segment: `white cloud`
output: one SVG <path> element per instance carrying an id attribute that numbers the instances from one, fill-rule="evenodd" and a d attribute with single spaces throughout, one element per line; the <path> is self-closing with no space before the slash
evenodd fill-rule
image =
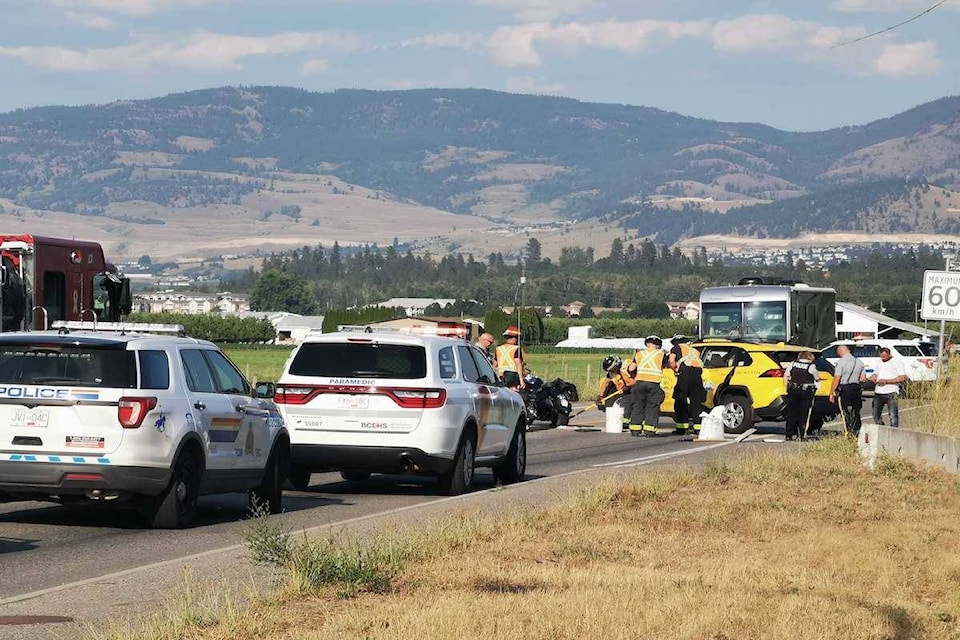
<path id="1" fill-rule="evenodd" d="M 70 10 L 64 12 L 64 16 L 69 22 L 93 29 L 100 30 L 106 30 L 114 28 L 116 25 L 115 21 L 107 17 L 93 14 L 78 12 Z"/>
<path id="2" fill-rule="evenodd" d="M 304 53 L 320 50 L 351 51 L 359 47 L 359 40 L 350 33 L 321 32 L 285 32 L 263 37 L 198 32 L 184 37 L 174 38 L 152 37 L 142 39 L 128 45 L 106 48 L 78 49 L 50 46 L 0 47 L 0 57 L 16 58 L 34 67 L 60 71 L 87 71 L 141 69 L 159 66 L 167 66 L 203 71 L 237 70 L 242 68 L 241 61 L 247 57 Z"/>
<path id="3" fill-rule="evenodd" d="M 943 69 L 943 62 L 938 56 L 936 44 L 932 42 L 917 42 L 902 44 L 886 44 L 879 55 L 873 60 L 872 69 L 876 74 L 897 79 L 913 77 L 935 75 Z"/>
<path id="4" fill-rule="evenodd" d="M 746 15 L 732 20 L 719 21 L 715 23 L 708 37 L 716 49 L 726 52 L 744 54 L 761 52 L 790 54 L 802 57 L 812 57 L 827 50 L 841 42 L 863 36 L 866 32 L 861 28 L 840 28 L 822 25 L 816 22 L 792 19 L 785 16 L 772 14 Z"/>
<path id="5" fill-rule="evenodd" d="M 918 12 L 928 8 L 935 3 L 931 0 L 836 0 L 833 5 L 834 9 L 841 12 L 858 13 L 866 13 Z M 950 6 L 949 2 L 944 6 Z"/>
<path id="6" fill-rule="evenodd" d="M 308 76 L 321 74 L 327 71 L 330 67 L 330 59 L 318 58 L 316 59 L 311 59 L 303 62 L 300 68 L 301 75 Z"/>
<path id="7" fill-rule="evenodd" d="M 69 10 L 74 10 L 83 12 L 96 11 L 133 16 L 145 16 L 154 14 L 167 9 L 181 7 L 197 7 L 235 1 L 233 0 L 47 0 L 54 5 Z"/>
<path id="8" fill-rule="evenodd" d="M 443 33 L 429 34 L 402 41 L 399 46 L 404 47 L 443 48 L 458 48 L 469 51 L 482 47 L 487 38 L 481 34 L 465 32 L 441 32 Z"/>
<path id="9" fill-rule="evenodd" d="M 549 95 L 559 95 L 564 94 L 567 90 L 566 84 L 558 83 L 554 83 L 544 82 L 542 79 L 531 76 L 510 77 L 506 84 L 507 91 L 514 93 Z"/>
<path id="10" fill-rule="evenodd" d="M 796 61 L 830 63 L 850 73 L 904 77 L 911 75 L 928 75 L 938 72 L 943 66 L 932 43 L 886 44 L 880 49 L 883 39 L 854 50 L 835 47 L 840 43 L 866 35 L 866 30 L 860 27 L 837 27 L 775 14 L 751 14 L 727 20 L 667 21 L 656 20 L 552 23 L 534 22 L 499 27 L 487 40 L 488 53 L 496 64 L 509 68 L 541 66 L 548 50 L 572 55 L 582 49 L 609 49 L 632 55 L 657 46 L 685 39 L 707 42 L 719 53 L 741 56 L 765 55 L 782 57 Z"/>
<path id="11" fill-rule="evenodd" d="M 584 10 L 601 4 L 600 0 L 473 0 L 475 4 L 509 11 L 515 14 L 518 19 L 525 21 L 534 21 L 553 20 L 562 16 L 578 14 Z"/>

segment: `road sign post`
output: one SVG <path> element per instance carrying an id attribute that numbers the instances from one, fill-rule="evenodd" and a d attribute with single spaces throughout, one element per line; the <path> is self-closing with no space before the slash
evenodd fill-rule
<path id="1" fill-rule="evenodd" d="M 938 359 L 938 377 L 945 377 L 947 365 L 949 360 L 944 352 L 945 346 L 945 321 L 960 321 L 960 273 L 952 272 L 953 257 L 946 257 L 946 271 L 925 271 L 923 284 L 922 305 L 920 315 L 924 320 L 940 320 L 940 329 Z"/>

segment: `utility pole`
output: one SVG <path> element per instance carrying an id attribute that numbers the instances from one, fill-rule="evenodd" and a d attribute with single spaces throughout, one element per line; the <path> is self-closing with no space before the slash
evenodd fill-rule
<path id="1" fill-rule="evenodd" d="M 948 373 L 946 370 L 950 360 L 944 355 L 945 339 L 945 320 L 940 320 L 940 330 L 937 366 L 938 364 L 938 379 L 944 379 Z M 945 271 L 949 272 L 952 271 L 953 262 L 956 256 L 948 255 L 945 258 Z"/>

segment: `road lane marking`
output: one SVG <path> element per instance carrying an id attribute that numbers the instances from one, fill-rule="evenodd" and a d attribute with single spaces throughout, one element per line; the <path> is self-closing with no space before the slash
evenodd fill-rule
<path id="1" fill-rule="evenodd" d="M 735 440 L 731 440 L 724 442 L 684 450 L 651 455 L 638 458 L 613 462 L 592 465 L 592 468 L 619 468 L 640 466 L 678 457 L 727 446 L 739 443 Z"/>

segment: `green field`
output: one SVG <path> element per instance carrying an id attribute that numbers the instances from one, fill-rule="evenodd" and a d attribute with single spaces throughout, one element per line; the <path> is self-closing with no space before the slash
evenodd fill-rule
<path id="1" fill-rule="evenodd" d="M 601 373 L 600 364 L 605 354 L 583 353 L 555 353 L 547 354 L 529 353 L 527 359 L 529 369 L 536 375 L 548 382 L 558 377 L 576 384 L 582 399 L 590 399 L 596 395 L 598 381 Z M 276 381 L 281 375 L 286 358 L 293 349 L 285 346 L 269 347 L 260 346 L 252 347 L 229 345 L 224 347 L 225 353 L 235 362 L 250 381 Z M 631 355 L 623 352 L 622 357 L 629 359 Z"/>

